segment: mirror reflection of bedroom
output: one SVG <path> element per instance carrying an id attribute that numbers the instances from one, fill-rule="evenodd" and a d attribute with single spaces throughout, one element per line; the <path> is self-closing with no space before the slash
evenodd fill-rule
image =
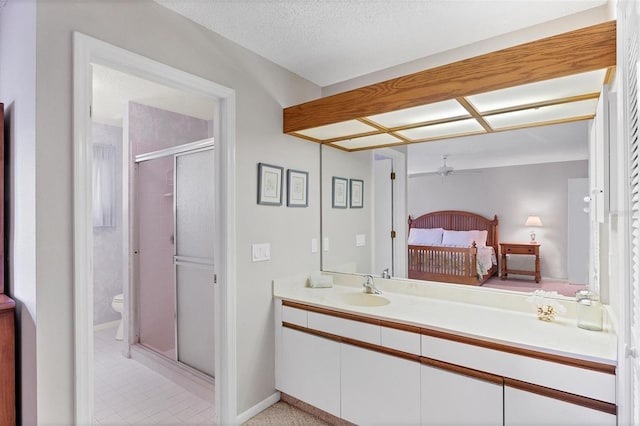
<path id="1" fill-rule="evenodd" d="M 574 122 L 433 141 L 385 149 L 346 152 L 327 146 L 322 146 L 323 166 L 323 238 L 330 248 L 323 251 L 323 270 L 350 272 L 457 283 L 505 290 L 529 292 L 540 289 L 571 297 L 589 283 L 590 221 L 594 214 L 590 200 L 590 153 L 589 142 L 593 119 Z M 333 176 L 365 180 L 365 200 L 363 209 L 338 210 L 331 207 L 331 180 Z M 470 214 L 460 216 L 446 213 L 433 222 L 433 212 L 456 211 Z M 390 180 L 390 172 L 399 170 L 394 180 Z M 464 268 L 471 269 L 467 277 L 461 276 Z M 416 246 L 431 247 L 420 252 Z M 470 223 L 465 217 L 477 218 Z"/>

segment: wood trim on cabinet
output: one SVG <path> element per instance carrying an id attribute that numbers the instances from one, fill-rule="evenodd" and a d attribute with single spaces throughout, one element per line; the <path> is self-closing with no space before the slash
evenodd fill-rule
<path id="1" fill-rule="evenodd" d="M 496 90 L 609 67 L 616 66 L 616 21 L 611 21 L 534 41 L 411 74 L 289 107 L 283 110 L 283 133 L 289 133 L 383 113 Z"/>
<path id="2" fill-rule="evenodd" d="M 286 306 L 290 307 L 327 315 L 345 319 L 367 323 L 419 334 L 421 334 L 421 328 L 417 326 L 409 325 L 390 321 L 367 317 L 355 314 L 346 313 L 325 308 L 284 300 L 282 302 L 282 306 Z"/>
<path id="3" fill-rule="evenodd" d="M 588 408 L 607 413 L 613 415 L 617 415 L 617 406 L 614 404 L 577 395 L 566 392 L 529 383 L 505 377 L 504 380 L 504 385 L 543 396 L 582 406 Z"/>
<path id="4" fill-rule="evenodd" d="M 426 357 L 420 357 L 420 362 L 425 365 L 428 365 L 433 367 L 468 376 L 493 383 L 500 385 L 504 385 L 504 377 L 493 374 L 446 362 Z"/>
<path id="5" fill-rule="evenodd" d="M 342 343 L 370 350 L 388 355 L 397 357 L 416 362 L 420 362 L 420 356 L 415 354 L 408 353 L 383 346 L 357 340 L 305 327 L 290 323 L 284 322 L 282 324 L 283 327 L 310 334 L 336 341 Z"/>
<path id="6" fill-rule="evenodd" d="M 4 268 L 5 260 L 4 243 L 5 239 L 4 222 L 4 163 L 5 159 L 4 124 L 4 104 L 0 102 L 0 243 L 0 294 L 4 294 L 5 290 L 5 272 Z"/>
<path id="7" fill-rule="evenodd" d="M 377 319 L 361 316 L 360 315 L 341 312 L 319 307 L 283 300 L 281 305 L 290 307 L 327 315 L 350 320 L 362 322 L 375 325 L 379 325 L 379 320 Z"/>
<path id="8" fill-rule="evenodd" d="M 615 375 L 617 366 L 584 360 L 527 349 L 483 340 L 454 334 L 425 328 L 422 328 L 422 334 L 429 336 L 471 345 L 484 348 L 533 358 L 565 365 L 575 367 L 591 370 L 603 373 Z"/>
<path id="9" fill-rule="evenodd" d="M 597 362 L 584 360 L 527 349 L 513 346 L 455 334 L 431 329 L 423 327 L 414 326 L 381 319 L 371 318 L 356 314 L 346 313 L 329 309 L 286 300 L 282 300 L 282 305 L 345 319 L 352 320 L 425 335 L 475 346 L 528 357 L 561 364 L 595 371 L 603 373 L 616 375 L 616 366 Z"/>
<path id="10" fill-rule="evenodd" d="M 2 311 L 14 309 L 16 304 L 14 300 L 3 294 L 0 294 L 0 312 Z"/>
<path id="11" fill-rule="evenodd" d="M 5 295 L 0 295 L 0 425 L 14 425 L 16 420 L 16 403 L 15 378 L 15 302 Z"/>

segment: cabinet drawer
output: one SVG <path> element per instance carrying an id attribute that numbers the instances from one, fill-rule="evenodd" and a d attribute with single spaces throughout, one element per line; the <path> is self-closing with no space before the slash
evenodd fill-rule
<path id="1" fill-rule="evenodd" d="M 362 322 L 345 319 L 313 312 L 308 312 L 308 328 L 336 335 L 361 341 L 377 345 L 380 345 L 380 326 Z"/>
<path id="2" fill-rule="evenodd" d="M 307 311 L 300 309 L 287 306 L 282 306 L 282 321 L 297 325 L 304 327 L 307 327 Z"/>
<path id="3" fill-rule="evenodd" d="M 536 252 L 536 247 L 518 246 L 513 246 L 509 247 L 503 247 L 504 253 L 511 254 L 535 254 Z"/>
<path id="4" fill-rule="evenodd" d="M 527 356 L 514 354 L 464 343 L 423 335 L 422 340 L 422 356 L 517 380 L 567 392 L 610 403 L 615 403 L 616 375 Z"/>
<path id="5" fill-rule="evenodd" d="M 381 328 L 381 345 L 390 348 L 400 351 L 413 354 L 420 355 L 420 346 L 421 338 L 420 334 L 383 326 Z"/>

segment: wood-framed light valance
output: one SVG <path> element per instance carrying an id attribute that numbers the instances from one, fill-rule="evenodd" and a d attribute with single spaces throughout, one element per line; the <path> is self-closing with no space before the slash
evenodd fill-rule
<path id="1" fill-rule="evenodd" d="M 476 97 L 510 88 L 594 73 L 599 87 L 611 81 L 616 63 L 616 21 L 609 21 L 426 70 L 285 108 L 283 110 L 283 132 L 321 143 L 329 143 L 347 150 L 361 149 L 359 144 L 348 145 L 345 141 L 360 138 L 371 141 L 370 145 L 375 147 L 429 140 L 466 134 L 483 133 L 518 127 L 529 127 L 526 123 L 510 120 L 509 113 L 529 109 L 538 111 L 533 125 L 592 118 L 591 106 L 598 97 L 600 90 L 588 85 L 571 92 L 547 99 L 537 99 L 519 104 L 509 104 L 505 107 L 483 107 Z M 441 102 L 454 102 L 458 111 L 445 117 L 430 117 L 412 122 L 394 123 L 376 118 L 387 118 L 384 114 Z M 436 125 L 458 129 L 450 133 L 436 131 Z M 570 80 L 562 80 L 562 87 L 571 86 Z M 556 120 L 552 114 L 553 111 L 561 111 Z M 319 129 L 333 129 L 329 132 L 315 131 Z M 571 106 L 576 112 L 567 112 Z M 540 115 L 540 108 L 546 115 Z"/>

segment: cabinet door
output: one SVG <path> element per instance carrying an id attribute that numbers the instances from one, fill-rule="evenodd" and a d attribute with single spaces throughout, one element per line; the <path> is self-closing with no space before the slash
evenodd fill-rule
<path id="1" fill-rule="evenodd" d="M 421 402 L 421 423 L 425 425 L 465 424 L 503 425 L 503 386 L 492 382 L 430 366 L 421 365 L 421 385 L 422 389 Z"/>
<path id="2" fill-rule="evenodd" d="M 616 416 L 596 410 L 556 399 L 536 394 L 507 386 L 505 386 L 505 412 L 505 426 L 516 425 L 583 425 L 616 426 Z"/>
<path id="3" fill-rule="evenodd" d="M 418 424 L 420 420 L 420 363 L 345 344 L 342 344 L 342 418 L 351 422 L 362 425 L 383 424 L 387 425 Z"/>
<path id="4" fill-rule="evenodd" d="M 282 344 L 280 353 L 278 381 L 277 386 L 279 390 L 336 416 L 340 416 L 340 343 L 306 333 L 282 327 Z"/>

